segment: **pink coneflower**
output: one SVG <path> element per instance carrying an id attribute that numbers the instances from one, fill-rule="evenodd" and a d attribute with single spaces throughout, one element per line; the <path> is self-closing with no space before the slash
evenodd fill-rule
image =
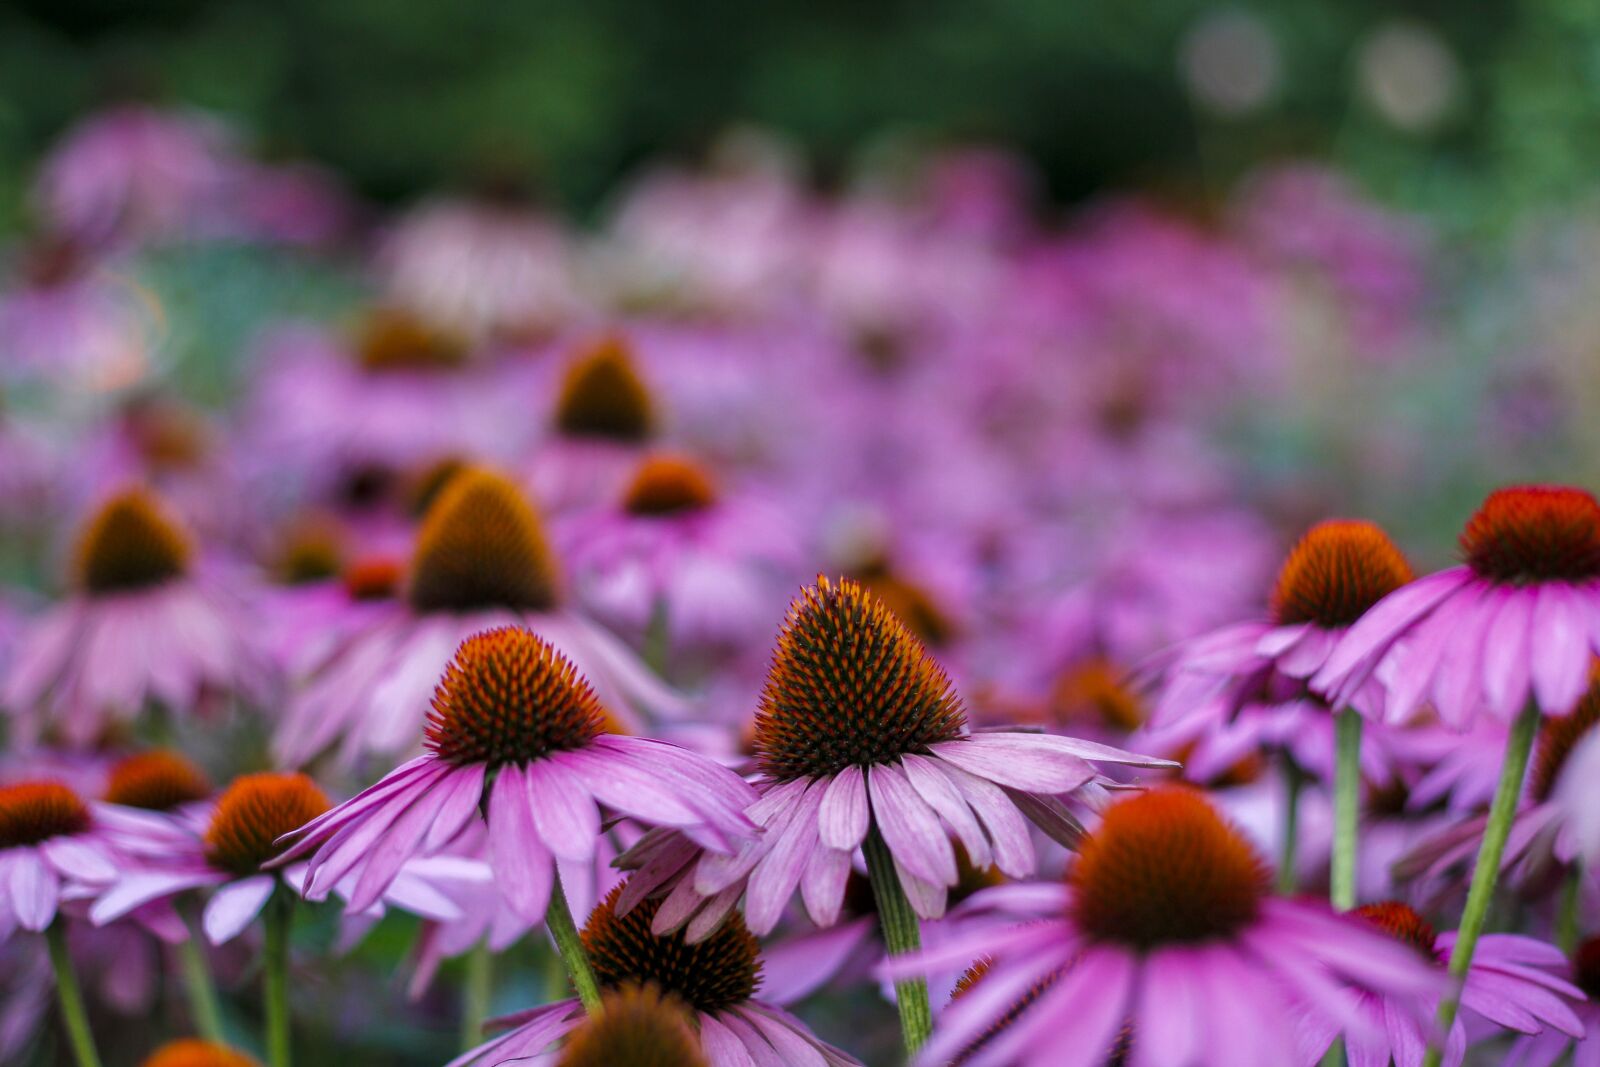
<path id="1" fill-rule="evenodd" d="M 1579 944 L 1572 955 L 1569 973 L 1572 981 L 1588 998 L 1571 1006 L 1582 1027 L 1581 1034 L 1571 1035 L 1555 1027 L 1546 1028 L 1542 1032 L 1519 1037 L 1507 1054 L 1505 1067 L 1554 1067 L 1559 1063 L 1570 1062 L 1572 1067 L 1600 1067 L 1600 938 L 1591 938 Z M 1571 1055 L 1570 1061 L 1562 1060 L 1569 1051 Z"/>
<path id="2" fill-rule="evenodd" d="M 148 808 L 141 824 L 136 815 L 113 816 L 112 826 L 137 862 L 124 864 L 98 895 L 90 910 L 91 921 L 105 925 L 153 902 L 198 889 L 213 889 L 202 916 L 202 927 L 210 943 L 221 944 L 239 935 L 263 911 L 282 879 L 266 866 L 283 852 L 276 839 L 328 810 L 330 801 L 310 779 L 300 774 L 259 773 L 240 777 L 224 791 L 202 821 L 178 816 L 162 820 Z M 149 798 L 158 790 L 170 794 L 193 789 L 181 767 L 163 761 L 163 766 L 148 768 L 146 774 L 160 786 L 141 790 Z"/>
<path id="3" fill-rule="evenodd" d="M 426 753 L 400 767 L 360 795 L 298 828 L 284 862 L 310 855 L 306 894 L 316 900 L 348 876 L 357 878 L 350 908 L 360 911 L 374 903 L 408 857 L 445 848 L 482 812 L 488 824 L 488 855 L 502 899 L 522 918 L 535 921 L 551 908 L 556 859 L 585 863 L 595 855 L 603 808 L 650 824 L 676 827 L 716 853 L 731 853 L 752 831 L 742 811 L 755 795 L 736 774 L 666 743 L 618 734 L 591 687 L 556 649 L 524 629 L 506 627 L 477 634 L 463 641 L 438 684 L 425 732 Z"/>
<path id="4" fill-rule="evenodd" d="M 579 516 L 557 528 L 583 600 L 610 622 L 641 632 L 659 618 L 663 636 L 693 646 L 742 643 L 751 630 L 766 623 L 767 590 L 795 566 L 798 553 L 789 526 L 775 510 L 742 496 L 727 494 L 698 463 L 681 455 L 659 454 L 645 458 L 631 477 L 618 505 Z"/>
<path id="5" fill-rule="evenodd" d="M 1383 599 L 1352 627 L 1311 682 L 1338 707 L 1351 702 L 1376 676 L 1388 692 L 1384 715 L 1393 722 L 1405 722 L 1424 700 L 1430 700 L 1444 721 L 1463 728 L 1480 709 L 1509 721 L 1533 698 L 1545 715 L 1563 715 L 1580 699 L 1588 683 L 1590 661 L 1600 649 L 1600 628 L 1593 624 L 1600 601 L 1600 504 L 1586 491 L 1560 486 L 1525 486 L 1498 490 L 1490 494 L 1459 537 L 1466 563 L 1414 581 Z"/>
<path id="6" fill-rule="evenodd" d="M 1550 886 L 1565 869 L 1600 861 L 1600 842 L 1585 830 L 1594 817 L 1593 766 L 1585 767 L 1578 755 L 1592 745 L 1600 719 L 1600 682 L 1598 678 L 1575 707 L 1565 716 L 1543 718 L 1535 741 L 1522 801 L 1514 817 L 1500 867 L 1521 888 L 1537 892 Z M 1417 842 L 1395 867 L 1396 878 L 1421 877 L 1432 889 L 1457 889 L 1461 873 L 1468 869 L 1490 818 L 1481 811 L 1473 816 L 1464 814 Z"/>
<path id="7" fill-rule="evenodd" d="M 575 254 L 568 236 L 557 223 L 515 203 L 484 200 L 438 200 L 415 207 L 386 237 L 378 261 L 391 297 L 475 338 L 513 339 L 543 334 L 564 324 L 584 307 L 573 276 Z"/>
<path id="8" fill-rule="evenodd" d="M 281 760 L 292 765 L 305 763 L 337 740 L 346 761 L 368 753 L 391 755 L 417 745 L 434 686 L 454 651 L 468 636 L 494 627 L 523 626 L 543 636 L 582 669 L 607 711 L 629 722 L 635 714 L 678 710 L 683 702 L 611 634 L 564 606 L 560 583 L 539 515 L 513 482 L 487 469 L 469 468 L 452 477 L 430 507 L 417 537 L 403 599 L 385 602 L 366 626 L 337 642 L 290 703 L 275 742 Z"/>
<path id="9" fill-rule="evenodd" d="M 213 119 L 197 113 L 166 112 L 138 105 L 122 105 L 92 115 L 67 132 L 40 169 L 33 195 L 44 216 L 66 232 L 88 241 L 167 239 L 216 232 L 225 226 L 227 197 L 237 166 L 228 131 Z"/>
<path id="10" fill-rule="evenodd" d="M 584 343 L 573 355 L 561 376 L 547 434 L 538 443 L 523 475 L 537 498 L 554 512 L 609 505 L 620 498 L 647 445 L 659 434 L 661 418 L 658 401 L 639 371 L 632 342 L 620 333 L 607 333 Z"/>
<path id="11" fill-rule="evenodd" d="M 1493 934 L 1482 937 L 1460 997 L 1465 1016 L 1456 1020 L 1447 1041 L 1443 1061 L 1448 1067 L 1460 1067 L 1469 1041 L 1467 1023 L 1484 1023 L 1528 1035 L 1546 1032 L 1546 1028 L 1579 1038 L 1585 1031 L 1572 1002 L 1583 1000 L 1584 992 L 1564 979 L 1568 963 L 1560 950 L 1544 942 L 1513 934 Z M 1432 1027 L 1432 1004 L 1410 992 L 1394 995 L 1364 992 L 1356 998 L 1362 1025 L 1345 1033 L 1346 1048 L 1352 1065 L 1394 1064 L 1398 1067 L 1419 1067 Z M 1354 913 L 1412 950 L 1442 974 L 1457 934 L 1436 934 L 1432 926 L 1410 906 L 1394 900 L 1361 906 Z M 1313 1013 L 1306 1016 L 1301 1030 L 1307 1062 L 1316 1062 L 1339 1034 L 1340 1028 L 1331 1018 Z"/>
<path id="12" fill-rule="evenodd" d="M 117 874 L 120 861 L 86 802 L 66 786 L 54 781 L 32 781 L 0 786 L 0 942 L 18 928 L 38 932 L 50 927 L 69 892 L 79 886 L 105 884 Z"/>
<path id="13" fill-rule="evenodd" d="M 692 845 L 651 834 L 623 860 L 639 868 L 624 907 L 640 895 L 675 883 L 657 919 L 664 930 L 690 921 L 690 939 L 706 934 L 744 895 L 746 922 L 760 936 L 773 929 L 790 897 L 800 890 L 812 920 L 826 927 L 838 919 L 853 853 L 865 844 L 883 867 L 873 877 L 897 876 L 916 915 L 926 919 L 943 915 L 948 889 L 959 881 L 954 839 L 979 870 L 994 866 L 1013 878 L 1032 873 L 1037 858 L 1027 828 L 1030 819 L 1057 839 L 1073 841 L 1079 825 L 1064 801 L 1080 791 L 1098 791 L 1096 761 L 1149 767 L 1174 765 L 1074 738 L 1005 730 L 967 733 L 965 709 L 945 675 L 901 622 L 855 581 L 820 578 L 792 604 L 777 645 L 755 722 L 754 744 L 763 796 L 748 813 L 767 833 L 734 856 L 698 856 Z"/>
<path id="14" fill-rule="evenodd" d="M 1242 835 L 1223 820 L 1201 795 L 1186 788 L 1165 788 L 1134 796 L 1109 807 L 1099 828 L 1084 841 L 1064 884 L 1000 887 L 974 898 L 973 905 L 1014 910 L 1031 921 L 1009 924 L 975 924 L 940 948 L 890 966 L 901 974 L 989 957 L 985 977 L 946 1009 L 919 1063 L 943 1064 L 959 1056 L 964 1066 L 1098 1064 L 1122 1042 L 1132 1041 L 1134 1062 L 1184 1067 L 1272 1067 L 1298 1061 L 1294 1027 L 1308 1014 L 1349 1017 L 1345 983 L 1379 994 L 1422 995 L 1438 989 L 1443 979 L 1413 953 L 1353 919 L 1336 916 L 1315 903 L 1270 897 L 1268 870 Z"/>
<path id="15" fill-rule="evenodd" d="M 4 374 L 7 379 L 36 376 L 66 389 L 106 393 L 136 385 L 154 370 L 153 354 L 160 311 L 141 290 L 93 260 L 83 246 L 66 237 L 46 235 L 22 252 L 20 274 L 0 297 L 0 341 L 6 354 Z"/>
<path id="16" fill-rule="evenodd" d="M 196 562 L 190 538 L 153 495 L 136 488 L 110 498 L 91 518 L 78 539 L 73 566 L 74 591 L 42 615 L 23 636 L 4 688 L 4 703 L 16 717 L 21 737 L 30 738 L 47 729 L 73 745 L 87 745 L 102 737 L 109 727 L 132 720 L 151 704 L 180 719 L 204 711 L 222 697 L 237 696 L 258 705 L 268 701 L 276 689 L 277 677 L 249 622 L 247 589 L 231 573 Z"/>
<path id="17" fill-rule="evenodd" d="M 1282 707 L 1292 713 L 1306 702 L 1322 703 L 1308 688 L 1308 680 L 1323 668 L 1341 638 L 1375 603 L 1413 580 L 1412 569 L 1387 535 L 1373 523 L 1354 520 L 1328 520 L 1311 528 L 1290 554 L 1279 573 L 1267 618 L 1233 625 L 1190 640 L 1162 658 L 1168 679 L 1151 715 L 1155 726 L 1167 726 L 1193 716 L 1224 724 L 1234 719 L 1248 706 Z M 1352 697 L 1350 702 L 1371 716 L 1382 711 L 1382 689 L 1370 679 Z M 1318 761 L 1331 771 L 1331 758 Z"/>
<path id="18" fill-rule="evenodd" d="M 651 929 L 656 905 L 653 901 L 620 916 L 617 909 L 620 886 L 589 916 L 581 938 L 601 989 L 614 993 L 633 987 L 650 986 L 683 1002 L 691 1012 L 699 1046 L 709 1067 L 742 1067 L 751 1063 L 846 1067 L 860 1062 L 817 1038 L 796 1017 L 758 998 L 762 967 L 758 943 L 739 918 L 733 917 L 706 940 L 689 944 L 681 933 L 660 935 Z M 492 1067 L 504 1063 L 555 1064 L 559 1053 L 538 1056 L 554 1042 L 583 1026 L 586 1016 L 576 1000 L 565 1000 L 499 1020 L 514 1028 L 454 1060 L 449 1067 Z"/>

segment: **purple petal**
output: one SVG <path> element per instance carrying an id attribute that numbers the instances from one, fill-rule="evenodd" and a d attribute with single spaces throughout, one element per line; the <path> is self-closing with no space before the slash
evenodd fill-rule
<path id="1" fill-rule="evenodd" d="M 1532 676 L 1541 709 L 1547 714 L 1564 714 L 1576 704 L 1587 688 L 1591 660 L 1586 613 L 1576 593 L 1565 583 L 1551 582 L 1540 585 L 1534 613 L 1532 651 Z"/>
<path id="2" fill-rule="evenodd" d="M 908 754 L 902 757 L 901 763 L 906 779 L 919 795 L 955 833 L 973 867 L 981 870 L 992 866 L 992 854 L 988 839 L 977 819 L 955 786 L 943 775 L 935 761 L 915 754 Z"/>
<path id="3" fill-rule="evenodd" d="M 202 926 L 207 940 L 214 945 L 222 944 L 239 935 L 257 916 L 270 898 L 276 886 L 276 875 L 260 874 L 221 886 L 213 895 L 203 911 Z"/>
<path id="4" fill-rule="evenodd" d="M 838 772 L 827 785 L 818 814 L 819 835 L 822 842 L 830 848 L 849 852 L 858 847 L 865 838 L 869 827 L 869 808 L 864 776 L 860 768 L 852 765 Z"/>
<path id="5" fill-rule="evenodd" d="M 934 755 L 970 773 L 1002 785 L 1040 794 L 1060 794 L 1072 791 L 1094 777 L 1094 767 L 1078 755 L 1059 751 L 1048 745 L 1029 743 L 1045 740 L 1044 735 L 1015 735 L 1004 737 L 974 733 L 968 737 L 933 745 L 930 750 Z"/>
<path id="6" fill-rule="evenodd" d="M 948 837 L 934 812 L 912 789 L 900 768 L 892 764 L 877 764 L 868 771 L 867 780 L 875 822 L 895 859 L 909 872 L 928 883 L 944 886 L 954 885 L 958 878 L 954 854 Z"/>
<path id="7" fill-rule="evenodd" d="M 852 853 L 836 850 L 820 845 L 812 852 L 802 876 L 801 891 L 807 912 L 817 925 L 826 927 L 836 922 L 843 903 L 844 891 L 851 868 Z"/>
<path id="8" fill-rule="evenodd" d="M 37 932 L 46 929 L 54 919 L 59 901 L 60 885 L 58 876 L 32 848 L 23 847 L 14 849 L 9 866 L 11 906 L 18 922 L 24 929 Z"/>
<path id="9" fill-rule="evenodd" d="M 491 791 L 489 807 L 489 832 L 490 860 L 501 897 L 517 915 L 530 922 L 541 920 L 548 904 L 553 874 L 553 859 L 536 833 L 522 769 L 510 764 L 502 767 Z"/>
<path id="10" fill-rule="evenodd" d="M 1497 590 L 1496 615 L 1486 634 L 1483 651 L 1482 672 L 1484 690 L 1490 709 L 1503 719 L 1510 720 L 1519 710 L 1526 696 L 1529 682 L 1530 628 L 1535 592 L 1527 589 Z"/>
<path id="11" fill-rule="evenodd" d="M 750 874 L 746 890 L 745 911 L 748 927 L 758 936 L 764 936 L 776 925 L 784 906 L 797 888 L 813 850 L 819 847 L 816 813 L 826 788 L 818 780 L 796 801 L 796 810 L 788 825 L 775 836 L 768 834 L 769 849 Z"/>
<path id="12" fill-rule="evenodd" d="M 527 767 L 528 799 L 540 838 L 557 857 L 575 861 L 592 859 L 600 830 L 599 813 L 580 776 L 567 771 L 557 760 L 535 761 Z"/>

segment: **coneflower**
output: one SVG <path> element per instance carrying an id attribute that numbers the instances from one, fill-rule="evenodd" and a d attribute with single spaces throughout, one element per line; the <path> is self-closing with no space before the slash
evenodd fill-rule
<path id="1" fill-rule="evenodd" d="M 650 454 L 637 465 L 617 500 L 575 515 L 558 526 L 564 556 L 568 559 L 583 602 L 608 622 L 645 635 L 645 649 L 653 662 L 669 662 L 674 646 L 738 648 L 753 629 L 769 623 L 771 594 L 793 577 L 800 555 L 791 522 L 771 503 L 742 490 L 720 484 L 702 464 L 687 456 L 666 452 Z"/>
<path id="2" fill-rule="evenodd" d="M 691 1018 L 701 1056 L 707 1067 L 747 1067 L 750 1063 L 794 1065 L 798 1067 L 850 1067 L 860 1062 L 820 1040 L 798 1019 L 758 997 L 762 967 L 758 942 L 738 917 L 732 917 L 708 938 L 690 944 L 681 933 L 658 934 L 652 929 L 657 902 L 648 902 L 624 915 L 619 913 L 617 903 L 624 886 L 617 886 L 590 916 L 580 936 L 601 990 L 627 998 L 642 986 L 683 1005 Z M 510 1030 L 455 1059 L 448 1067 L 496 1067 L 499 1063 L 524 1062 L 585 1023 L 581 1004 L 568 999 L 496 1021 Z M 588 1026 L 604 1028 L 611 1022 L 609 1010 Z M 603 1061 L 621 1067 L 630 1060 Z M 553 1056 L 546 1062 L 569 1063 Z"/>
<path id="3" fill-rule="evenodd" d="M 517 486 L 498 472 L 471 467 L 453 476 L 429 509 L 417 537 L 401 598 L 360 602 L 359 617 L 313 667 L 307 684 L 292 698 L 275 740 L 280 759 L 290 765 L 302 765 L 337 741 L 347 762 L 366 754 L 393 756 L 417 744 L 433 687 L 457 647 L 471 634 L 512 624 L 539 633 L 581 669 L 608 710 L 632 723 L 640 714 L 680 711 L 683 699 L 663 684 L 614 636 L 566 606 L 564 587 L 539 514 Z"/>
<path id="4" fill-rule="evenodd" d="M 570 357 L 557 388 L 547 433 L 538 442 L 522 473 L 540 500 L 557 515 L 592 507 L 603 507 L 621 497 L 632 470 L 661 429 L 662 415 L 656 396 L 640 370 L 635 346 L 625 334 L 613 332 L 585 341 Z"/>
<path id="5" fill-rule="evenodd" d="M 1401 997 L 1438 996 L 1444 986 L 1443 971 L 1365 923 L 1312 901 L 1274 898 L 1270 871 L 1245 837 L 1193 789 L 1168 786 L 1117 801 L 1083 843 L 1062 884 L 1002 886 L 975 895 L 960 931 L 937 948 L 887 964 L 890 974 L 916 973 L 988 957 L 987 974 L 947 1008 L 917 1064 L 943 1065 L 960 1056 L 965 1067 L 1057 1067 L 1065 1063 L 1098 1064 L 1131 1041 L 1131 1062 L 1191 1067 L 1268 1067 L 1304 1061 L 1295 1033 L 1307 1020 L 1327 1017 L 1359 1028 L 1350 991 Z"/>
<path id="6" fill-rule="evenodd" d="M 754 831 L 743 811 L 755 794 L 738 776 L 708 760 L 668 744 L 621 734 L 585 679 L 555 648 L 526 630 L 508 627 L 478 633 L 462 643 L 440 678 L 424 733 L 425 752 L 345 804 L 292 830 L 295 843 L 279 862 L 310 856 L 306 893 L 316 900 L 347 879 L 355 880 L 350 908 L 361 912 L 377 901 L 408 858 L 443 848 L 480 818 L 487 820 L 487 852 L 503 902 L 526 921 L 546 920 L 588 1003 L 595 992 L 583 984 L 585 969 L 555 861 L 588 862 L 595 857 L 604 809 L 652 825 L 674 827 L 718 854 L 732 854 Z"/>
<path id="7" fill-rule="evenodd" d="M 663 996 L 655 985 L 639 987 L 629 986 L 604 996 L 602 1015 L 587 1021 L 567 1038 L 555 1067 L 708 1067 L 690 1025 L 685 1005 L 674 998 Z"/>
<path id="8" fill-rule="evenodd" d="M 8 939 L 18 929 L 45 933 L 56 982 L 58 999 L 78 1067 L 98 1067 L 99 1060 L 84 1007 L 80 986 L 67 949 L 64 925 L 58 913 L 64 901 L 104 885 L 116 875 L 122 863 L 89 805 L 66 785 L 49 779 L 0 785 L 0 943 Z"/>
<path id="9" fill-rule="evenodd" d="M 73 557 L 72 592 L 41 616 L 23 635 L 4 687 L 4 705 L 18 717 L 18 732 L 24 741 L 48 730 L 74 746 L 100 740 L 109 728 L 130 721 L 151 704 L 178 718 L 202 713 L 220 693 L 263 704 L 276 690 L 277 675 L 250 622 L 248 588 L 223 571 L 200 563 L 189 534 L 152 493 L 134 488 L 109 498 L 89 519 L 80 533 Z"/>
<path id="10" fill-rule="evenodd" d="M 1343 637 L 1311 684 L 1336 704 L 1347 701 L 1376 678 L 1384 687 L 1386 718 L 1402 723 L 1427 699 L 1446 723 L 1462 730 L 1483 713 L 1511 723 L 1502 769 L 1485 827 L 1449 970 L 1458 984 L 1465 980 L 1487 916 L 1540 718 L 1569 714 L 1588 687 L 1591 662 L 1600 646 L 1600 503 L 1587 491 L 1565 486 L 1532 485 L 1500 489 L 1490 494 L 1460 533 L 1463 564 L 1411 582 L 1380 601 Z M 1459 1002 L 1449 995 L 1440 1003 L 1439 1032 L 1450 1032 Z M 1429 1050 L 1428 1067 L 1439 1067 L 1442 1049 Z"/>
<path id="11" fill-rule="evenodd" d="M 1297 859 L 1299 787 L 1308 771 L 1334 783 L 1335 828 L 1331 868 L 1331 898 L 1340 910 L 1355 905 L 1356 821 L 1361 770 L 1382 784 L 1392 779 L 1394 760 L 1382 744 L 1385 735 L 1375 730 L 1362 745 L 1362 716 L 1382 717 L 1384 689 L 1372 680 L 1345 695 L 1343 706 L 1330 706 L 1309 682 L 1328 662 L 1340 640 L 1374 605 L 1412 580 L 1414 572 L 1384 530 L 1367 521 L 1337 519 L 1316 523 L 1296 544 L 1281 567 L 1265 618 L 1230 626 L 1196 638 L 1161 658 L 1167 677 L 1143 742 L 1162 751 L 1182 743 L 1191 753 L 1184 763 L 1193 777 L 1205 781 L 1242 756 L 1266 749 L 1282 756 L 1286 795 L 1279 874 L 1285 889 L 1293 888 Z"/>
<path id="12" fill-rule="evenodd" d="M 901 622 L 856 582 L 820 579 L 796 600 L 780 633 L 756 718 L 754 742 L 762 798 L 748 813 L 767 832 L 733 857 L 707 855 L 652 834 L 620 861 L 640 869 L 624 904 L 672 886 L 656 920 L 662 930 L 688 923 L 690 939 L 709 933 L 743 895 L 746 921 L 757 934 L 768 933 L 798 890 L 814 922 L 827 927 L 838 919 L 853 855 L 863 848 L 889 951 L 904 952 L 917 947 L 917 920 L 940 917 L 959 875 L 954 840 L 980 870 L 993 866 L 1012 878 L 1032 874 L 1036 861 L 1028 819 L 1062 842 L 1074 843 L 1081 827 L 1064 801 L 1083 791 L 1099 796 L 1095 761 L 1152 767 L 1172 764 L 1074 738 L 1002 730 L 968 733 L 964 706 L 945 675 Z M 929 1015 L 925 989 L 910 981 L 898 993 L 908 1046 L 925 1039 Z"/>

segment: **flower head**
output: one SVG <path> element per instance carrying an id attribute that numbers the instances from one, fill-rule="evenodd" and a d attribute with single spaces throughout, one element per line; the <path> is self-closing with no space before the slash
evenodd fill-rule
<path id="1" fill-rule="evenodd" d="M 221 794 L 204 837 L 206 859 L 214 865 L 242 877 L 254 875 L 284 851 L 277 841 L 327 811 L 331 805 L 325 794 L 305 774 L 264 772 L 239 777 Z"/>
<path id="2" fill-rule="evenodd" d="M 212 784 L 202 771 L 178 752 L 167 749 L 158 749 L 124 758 L 111 768 L 104 798 L 108 803 L 154 811 L 169 811 L 186 804 L 202 800 L 211 795 Z"/>
<path id="3" fill-rule="evenodd" d="M 525 764 L 555 752 L 579 749 L 608 729 L 608 718 L 587 682 L 553 646 L 514 626 L 474 634 L 461 644 L 438 685 L 425 731 L 425 743 L 439 758 L 459 765 L 475 763 L 497 766 L 509 762 Z"/>
<path id="4" fill-rule="evenodd" d="M 648 457 L 635 472 L 624 493 L 623 509 L 631 515 L 647 517 L 665 517 L 702 511 L 716 503 L 718 493 L 710 475 L 690 459 L 678 455 L 662 454 Z"/>
<path id="5" fill-rule="evenodd" d="M 1388 595 L 1353 625 L 1312 679 L 1312 687 L 1338 706 L 1375 683 L 1385 692 L 1381 714 L 1393 722 L 1406 722 L 1424 701 L 1430 701 L 1446 723 L 1461 730 L 1482 710 L 1509 722 L 1532 698 L 1545 715 L 1565 715 L 1587 687 L 1591 657 L 1600 649 L 1600 631 L 1591 622 L 1600 606 L 1600 505 L 1590 493 L 1572 487 L 1535 485 L 1500 489 L 1490 494 L 1465 526 L 1460 539 L 1465 563 L 1410 583 Z M 1365 714 L 1376 715 L 1375 708 L 1358 706 Z"/>
<path id="6" fill-rule="evenodd" d="M 147 589 L 183 576 L 188 571 L 192 549 L 186 534 L 155 497 L 136 488 L 119 494 L 102 504 L 81 532 L 74 556 L 74 574 L 77 586 L 92 596 Z"/>
<path id="7" fill-rule="evenodd" d="M 689 1023 L 689 1017 L 681 1003 L 651 986 L 625 988 L 605 995 L 601 1017 L 586 1023 L 570 1034 L 556 1067 L 707 1067 Z"/>
<path id="8" fill-rule="evenodd" d="M 0 785 L 0 942 L 17 927 L 37 932 L 51 925 L 62 902 L 82 889 L 109 881 L 118 871 L 119 861 L 89 805 L 67 785 L 48 779 Z"/>
<path id="9" fill-rule="evenodd" d="M 90 822 L 89 810 L 82 800 L 67 786 L 54 781 L 36 781 L 0 786 L 0 850 L 36 845 L 57 837 L 76 835 L 88 829 Z"/>
<path id="10" fill-rule="evenodd" d="M 617 886 L 594 911 L 582 931 L 582 940 L 600 985 L 615 989 L 634 984 L 654 985 L 684 1001 L 698 1011 L 715 1012 L 750 1000 L 759 985 L 761 966 L 758 943 L 743 922 L 734 916 L 711 936 L 692 945 L 679 933 L 659 935 L 652 931 L 652 921 L 659 905 L 650 902 L 619 917 L 616 906 L 623 887 Z"/>
<path id="11" fill-rule="evenodd" d="M 560 388 L 553 423 L 558 432 L 569 437 L 594 438 L 632 443 L 648 439 L 654 433 L 657 417 L 652 396 L 636 369 L 628 342 L 619 335 L 609 335 L 599 340 L 575 358 L 568 368 Z"/>
<path id="12" fill-rule="evenodd" d="M 555 568 L 538 514 L 517 487 L 506 477 L 485 469 L 471 469 L 452 478 L 428 512 L 417 538 L 408 593 L 411 605 L 419 611 L 468 611 L 501 608 L 541 611 L 554 606 L 557 600 Z"/>
<path id="13" fill-rule="evenodd" d="M 1230 938 L 1258 919 L 1262 902 L 1270 890 L 1269 871 L 1248 840 L 1223 819 L 1197 791 L 1172 788 L 1143 793 L 1111 807 L 1096 832 L 1084 841 L 1069 874 L 1074 920 L 1089 938 L 1141 949 Z"/>
<path id="14" fill-rule="evenodd" d="M 257 1067 L 257 1061 L 243 1053 L 218 1043 L 191 1038 L 174 1041 L 162 1046 L 143 1061 L 142 1067 Z"/>
<path id="15" fill-rule="evenodd" d="M 458 367 L 466 361 L 467 349 L 462 339 L 429 323 L 416 315 L 398 308 L 391 307 L 371 310 L 361 324 L 357 337 L 356 354 L 361 367 L 369 372 L 444 370 Z"/>
<path id="16" fill-rule="evenodd" d="M 1329 630 L 1350 626 L 1378 601 L 1414 578 L 1409 564 L 1385 532 L 1373 523 L 1357 520 L 1327 520 L 1312 527 L 1297 544 L 1281 568 L 1272 597 L 1272 617 L 1278 626 L 1312 623 Z"/>
<path id="17" fill-rule="evenodd" d="M 1474 573 L 1493 582 L 1516 585 L 1550 581 L 1582 582 L 1600 578 L 1600 505 L 1590 493 L 1572 487 L 1540 485 L 1499 489 L 1490 494 L 1469 521 L 1459 538 L 1463 556 Z"/>
<path id="18" fill-rule="evenodd" d="M 885 763 L 963 735 L 966 713 L 948 678 L 901 622 L 856 582 L 847 579 L 834 583 L 822 576 L 792 604 L 779 638 L 756 718 L 755 748 L 761 771 L 778 781 L 835 774 L 843 769 Z"/>

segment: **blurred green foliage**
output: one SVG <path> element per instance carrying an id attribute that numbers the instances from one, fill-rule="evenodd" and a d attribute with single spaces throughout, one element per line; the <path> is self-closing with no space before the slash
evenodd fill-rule
<path id="1" fill-rule="evenodd" d="M 393 200 L 460 179 L 476 168 L 514 166 L 570 208 L 589 208 L 639 160 L 664 152 L 692 154 L 732 121 L 751 121 L 789 133 L 816 159 L 824 179 L 879 136 L 984 137 L 1014 143 L 1039 162 L 1057 199 L 1135 183 L 1198 188 L 1224 180 L 1267 153 L 1330 154 L 1396 199 L 1482 220 L 1505 207 L 1569 196 L 1590 182 L 1600 137 L 1600 8 L 1583 0 L 1479 0 L 1282 0 L 1223 6 L 1201 0 L 1077 3 L 1054 0 L 766 0 L 539 0 L 458 4 L 441 0 L 10 0 L 0 8 L 0 195 L 13 214 L 29 163 L 74 116 L 129 87 L 241 115 L 269 153 L 308 155 L 334 164 L 370 196 Z M 1459 99 L 1448 120 L 1422 134 L 1397 129 L 1363 106 L 1354 87 L 1361 42 L 1397 19 L 1428 27 L 1447 46 L 1460 70 Z M 1247 117 L 1205 117 L 1194 106 L 1178 72 L 1182 41 L 1202 19 L 1221 10 L 1247 11 L 1270 31 L 1282 72 L 1275 98 Z"/>

